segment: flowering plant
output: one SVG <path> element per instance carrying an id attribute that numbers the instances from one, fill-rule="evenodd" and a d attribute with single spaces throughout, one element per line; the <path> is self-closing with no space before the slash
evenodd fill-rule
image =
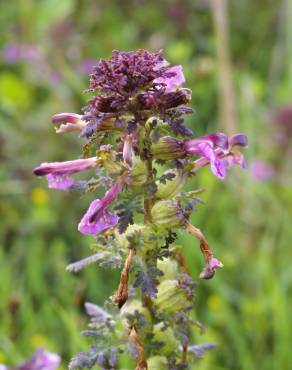
<path id="1" fill-rule="evenodd" d="M 190 312 L 193 306 L 195 282 L 190 276 L 179 247 L 175 244 L 177 237 L 176 230 L 181 229 L 191 233 L 198 241 L 205 263 L 199 278 L 210 279 L 223 264 L 213 254 L 203 233 L 188 220 L 198 201 L 198 190 L 182 192 L 184 184 L 202 168 L 209 165 L 213 174 L 220 179 L 225 179 L 227 169 L 234 165 L 245 167 L 244 158 L 238 148 L 247 146 L 246 135 L 238 134 L 228 137 L 222 133 L 215 133 L 192 139 L 192 131 L 184 125 L 183 115 L 192 113 L 192 109 L 187 106 L 191 98 L 191 91 L 183 86 L 185 80 L 181 66 L 169 66 L 161 51 L 155 53 L 139 50 L 135 52 L 113 51 L 110 60 L 100 60 L 90 76 L 90 86 L 88 90 L 92 95 L 82 115 L 67 113 L 54 115 L 52 121 L 57 132 L 80 131 L 80 137 L 86 140 L 81 159 L 63 162 L 43 163 L 33 171 L 37 176 L 47 176 L 49 187 L 61 190 L 78 189 L 85 192 L 94 191 L 100 187 L 108 187 L 102 199 L 94 199 L 78 225 L 79 232 L 95 236 L 94 254 L 68 266 L 68 271 L 77 271 L 94 262 L 108 268 L 121 268 L 120 281 L 117 288 L 103 308 L 87 302 L 85 308 L 91 319 L 88 330 L 82 332 L 93 340 L 93 344 L 88 351 L 77 354 L 70 363 L 70 369 L 92 368 L 96 364 L 102 369 L 118 368 L 119 354 L 128 353 L 136 359 L 136 370 L 149 369 L 188 369 L 193 356 L 200 356 L 214 345 L 210 344 L 194 345 L 190 343 L 190 325 L 198 323 L 191 319 Z M 96 175 L 87 181 L 75 181 L 70 175 L 94 168 Z"/>

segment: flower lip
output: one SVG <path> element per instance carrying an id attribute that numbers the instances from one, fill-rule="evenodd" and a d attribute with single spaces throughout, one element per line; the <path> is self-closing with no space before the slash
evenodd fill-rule
<path id="1" fill-rule="evenodd" d="M 90 211 L 88 209 L 88 219 L 89 223 L 92 223 L 101 217 L 103 213 L 107 208 L 111 202 L 115 200 L 122 189 L 124 182 L 125 181 L 118 181 L 106 192 L 104 198 L 95 204 Z"/>
<path id="2" fill-rule="evenodd" d="M 246 147 L 248 146 L 248 139 L 246 135 L 241 133 L 237 134 L 236 134 L 230 137 L 229 142 L 229 146 L 230 148 L 237 145 L 239 146 Z"/>
<path id="3" fill-rule="evenodd" d="M 90 205 L 87 211 L 80 222 L 78 226 L 78 230 L 83 234 L 96 235 L 105 229 L 110 227 L 114 227 L 118 222 L 118 216 L 114 214 L 107 212 L 107 210 L 103 208 L 102 200 L 96 198 Z M 96 209 L 99 209 L 100 214 L 96 214 Z"/>

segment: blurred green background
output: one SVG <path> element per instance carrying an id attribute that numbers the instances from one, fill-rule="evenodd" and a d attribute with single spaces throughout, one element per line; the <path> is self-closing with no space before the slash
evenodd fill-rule
<path id="1" fill-rule="evenodd" d="M 204 231 L 217 255 L 225 266 L 212 281 L 201 282 L 197 291 L 195 316 L 208 328 L 204 336 L 194 332 L 195 342 L 215 341 L 219 346 L 196 363 L 191 369 L 206 370 L 288 370 L 291 359 L 292 329 L 291 318 L 292 296 L 291 243 L 292 239 L 291 212 L 292 207 L 291 170 L 292 112 L 289 106 L 292 102 L 292 2 L 288 0 L 233 0 L 158 0 L 13 0 L 0 2 L 0 158 L 1 162 L 0 177 L 0 362 L 10 366 L 20 362 L 40 345 L 63 356 L 62 369 L 66 368 L 69 357 L 89 344 L 78 334 L 88 323 L 82 306 L 86 300 L 101 304 L 117 287 L 118 273 L 91 266 L 81 273 L 75 274 L 64 271 L 67 264 L 89 254 L 89 245 L 92 240 L 79 234 L 76 227 L 92 196 L 81 197 L 77 194 L 49 191 L 45 180 L 32 177 L 32 168 L 42 162 L 73 159 L 80 155 L 81 141 L 74 134 L 56 135 L 50 123 L 50 115 L 60 112 L 79 112 L 88 97 L 83 92 L 88 85 L 88 72 L 99 57 L 108 57 L 113 49 L 128 50 L 143 48 L 154 51 L 163 48 L 167 59 L 172 63 L 183 65 L 188 86 L 193 90 L 192 105 L 196 112 L 187 120 L 197 136 L 215 130 L 246 133 L 251 143 L 246 153 L 248 170 L 233 169 L 222 183 L 205 168 L 189 187 L 207 189 L 201 198 L 206 202 L 193 217 L 193 223 Z M 195 279 L 202 268 L 202 259 L 196 241 L 182 233 L 180 239 L 187 262 Z"/>

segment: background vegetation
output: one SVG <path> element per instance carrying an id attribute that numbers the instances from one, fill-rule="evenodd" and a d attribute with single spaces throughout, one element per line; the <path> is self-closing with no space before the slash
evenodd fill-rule
<path id="1" fill-rule="evenodd" d="M 195 316 L 208 328 L 203 336 L 194 330 L 196 342 L 215 341 L 219 346 L 192 367 L 199 370 L 277 370 L 288 370 L 292 343 L 292 327 L 289 313 L 292 306 L 291 227 L 292 195 L 290 170 L 292 113 L 287 115 L 285 125 L 279 123 L 272 113 L 279 107 L 291 104 L 292 82 L 292 1 L 252 0 L 229 1 L 227 10 L 224 14 L 224 0 L 218 1 L 219 7 L 213 7 L 203 0 L 13 0 L 0 3 L 1 32 L 0 81 L 0 213 L 1 217 L 0 244 L 0 362 L 11 366 L 27 358 L 36 347 L 43 346 L 62 355 L 64 370 L 71 355 L 87 346 L 79 332 L 87 323 L 82 303 L 89 301 L 101 304 L 116 287 L 118 275 L 93 266 L 76 275 L 65 271 L 66 264 L 89 254 L 88 246 L 92 240 L 79 234 L 76 227 L 90 199 L 76 194 L 49 191 L 45 180 L 34 178 L 31 169 L 43 161 L 65 160 L 80 156 L 80 142 L 74 134 L 56 135 L 50 123 L 51 114 L 66 111 L 79 112 L 87 98 L 83 92 L 88 84 L 88 74 L 93 63 L 101 57 L 108 57 L 113 49 L 132 50 L 139 48 L 154 50 L 163 48 L 169 61 L 184 66 L 188 87 L 193 89 L 192 105 L 196 113 L 187 121 L 197 135 L 216 130 L 241 131 L 249 135 L 250 145 L 247 153 L 248 171 L 232 170 L 226 181 L 221 182 L 207 170 L 203 170 L 190 186 L 207 188 L 202 198 L 206 204 L 201 206 L 192 221 L 204 231 L 217 255 L 226 265 L 212 281 L 199 283 Z M 193 277 L 197 277 L 201 267 L 201 257 L 196 241 L 181 233 L 181 244 Z"/>

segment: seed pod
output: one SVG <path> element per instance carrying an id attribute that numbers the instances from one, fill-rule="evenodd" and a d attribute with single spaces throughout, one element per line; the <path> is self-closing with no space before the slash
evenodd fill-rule
<path id="1" fill-rule="evenodd" d="M 184 144 L 182 142 L 176 139 L 169 136 L 167 136 L 160 138 L 159 141 L 151 146 L 151 151 L 154 157 L 154 158 L 162 160 L 172 160 L 180 158 L 184 158 L 186 155 L 183 148 L 182 144 Z"/>
<path id="2" fill-rule="evenodd" d="M 129 324 L 127 319 L 127 315 L 134 315 L 137 310 L 140 314 L 142 314 L 146 321 L 146 325 L 141 328 L 140 333 L 142 334 L 146 334 L 146 333 L 151 331 L 152 329 L 152 322 L 151 315 L 147 308 L 143 306 L 141 301 L 134 299 L 129 299 L 123 306 L 120 311 L 121 316 L 123 320 L 123 325 L 127 333 L 128 333 L 129 329 L 130 329 Z"/>
<path id="3" fill-rule="evenodd" d="M 173 330 L 169 327 L 168 326 L 165 330 L 164 328 L 164 324 L 165 323 L 161 322 L 154 326 L 153 331 L 154 337 L 154 341 L 163 342 L 164 344 L 162 348 L 161 346 L 160 352 L 161 354 L 166 356 L 171 354 L 175 352 L 179 347 L 179 343 L 175 337 Z"/>
<path id="4" fill-rule="evenodd" d="M 131 185 L 134 186 L 140 186 L 144 184 L 147 180 L 147 173 L 146 164 L 140 160 L 136 160 L 133 168 L 131 171 Z"/>
<path id="5" fill-rule="evenodd" d="M 154 301 L 155 306 L 159 309 L 165 310 L 165 313 L 171 314 L 179 311 L 189 306 L 190 304 L 187 294 L 185 290 L 179 287 L 177 280 L 165 280 L 159 284 L 158 289 L 157 297 Z"/>
<path id="6" fill-rule="evenodd" d="M 147 361 L 148 365 L 148 370 L 168 370 L 167 363 L 167 358 L 163 356 L 152 356 L 154 357 L 150 357 Z"/>
<path id="7" fill-rule="evenodd" d="M 163 276 L 160 279 L 160 281 L 177 279 L 176 278 L 178 273 L 178 266 L 177 262 L 173 259 L 169 258 L 163 258 L 162 260 L 158 260 L 157 263 L 157 268 L 163 272 Z"/>
<path id="8" fill-rule="evenodd" d="M 155 225 L 159 227 L 170 228 L 183 227 L 185 220 L 185 218 L 181 209 L 176 201 L 164 200 L 165 201 L 160 201 L 156 203 L 153 207 L 151 211 L 152 221 Z"/>
<path id="9" fill-rule="evenodd" d="M 158 199 L 168 199 L 172 198 L 181 190 L 185 183 L 187 179 L 187 172 L 180 170 L 173 169 L 168 171 L 167 171 L 163 174 L 166 176 L 172 176 L 174 177 L 170 180 L 166 180 L 166 182 L 165 183 L 157 182 L 158 188 L 157 186 L 157 191 L 155 195 Z"/>

